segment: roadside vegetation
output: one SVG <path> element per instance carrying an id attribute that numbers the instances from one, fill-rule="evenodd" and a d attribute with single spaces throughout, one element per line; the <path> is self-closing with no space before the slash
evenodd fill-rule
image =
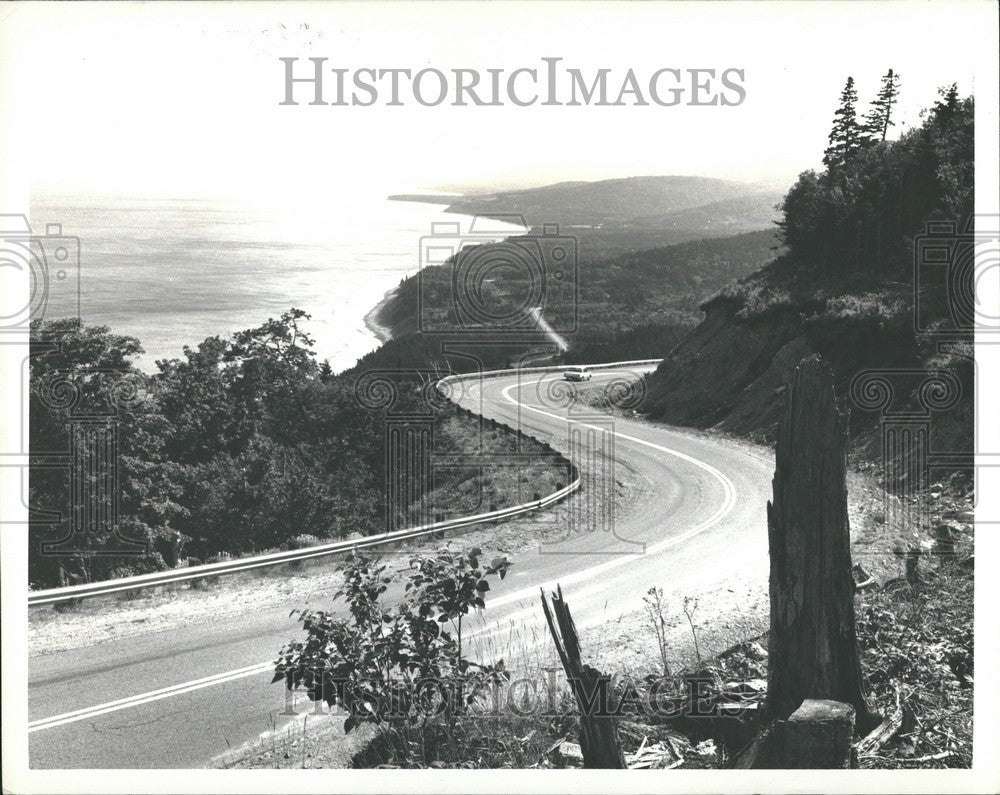
<path id="1" fill-rule="evenodd" d="M 884 717 L 897 719 L 899 727 L 884 745 L 859 759 L 863 768 L 938 768 L 971 767 L 972 759 L 974 673 L 974 543 L 971 483 L 960 476 L 935 485 L 928 497 L 932 534 L 917 540 L 921 553 L 916 563 L 912 556 L 908 575 L 904 549 L 896 546 L 897 572 L 865 588 L 858 597 L 858 636 L 862 651 L 862 665 L 872 692 L 872 704 Z"/>
<path id="2" fill-rule="evenodd" d="M 503 580 L 513 563 L 502 555 L 485 562 L 478 547 L 457 553 L 445 547 L 434 553 L 414 556 L 403 579 L 403 594 L 388 601 L 385 595 L 397 578 L 378 560 L 364 556 L 351 556 L 342 567 L 342 585 L 333 596 L 333 602 L 344 601 L 347 616 L 316 610 L 296 611 L 306 639 L 289 642 L 277 656 L 273 681 L 304 692 L 310 701 L 343 710 L 345 733 L 371 723 L 379 729 L 378 744 L 382 758 L 424 766 L 435 764 L 458 766 L 471 756 L 492 767 L 502 753 L 481 731 L 484 705 L 512 679 L 503 658 L 488 662 L 472 660 L 468 655 L 469 614 L 485 609 L 492 581 Z"/>
<path id="3" fill-rule="evenodd" d="M 31 366 L 30 427 L 33 458 L 29 497 L 40 521 L 30 532 L 29 579 L 33 587 L 54 587 L 281 549 L 306 547 L 325 541 L 384 532 L 386 528 L 386 414 L 413 414 L 432 426 L 435 454 L 483 453 L 498 463 L 434 469 L 433 477 L 398 460 L 399 490 L 410 498 L 393 504 L 392 529 L 518 504 L 566 484 L 568 471 L 545 458 L 543 446 L 502 426 L 485 428 L 433 392 L 434 370 L 413 367 L 359 369 L 337 376 L 315 359 L 302 310 L 295 310 L 227 339 L 213 337 L 186 351 L 183 359 L 158 362 L 158 372 L 150 376 L 136 370 L 132 360 L 142 350 L 139 340 L 68 319 L 34 325 Z M 117 510 L 116 528 L 108 518 L 71 537 L 53 554 L 41 554 L 41 544 L 57 542 L 68 534 L 74 511 L 70 466 L 51 466 L 45 455 L 71 452 L 95 462 L 82 481 L 106 510 Z M 99 490 L 112 462 L 98 458 L 113 433 L 117 448 L 117 495 Z M 519 468 L 503 464 L 514 451 L 539 455 Z"/>
<path id="4" fill-rule="evenodd" d="M 461 553 L 450 547 L 413 558 L 399 577 L 414 583 L 398 608 L 377 603 L 385 572 L 375 560 L 359 559 L 346 563 L 338 599 L 350 599 L 350 616 L 336 621 L 330 614 L 303 613 L 304 639 L 291 641 L 275 660 L 275 683 L 296 685 L 304 699 L 296 706 L 306 723 L 273 733 L 219 763 L 224 766 L 293 768 L 338 765 L 429 768 L 580 768 L 579 711 L 547 635 L 525 635 L 512 629 L 503 646 L 508 656 L 501 661 L 491 646 L 485 650 L 490 665 L 456 664 L 457 616 L 489 609 L 489 592 L 474 584 L 491 578 L 473 549 Z M 855 558 L 869 569 L 857 592 L 858 638 L 870 705 L 885 720 L 895 720 L 894 729 L 878 747 L 859 746 L 861 768 L 953 768 L 971 765 L 973 665 L 972 625 L 973 553 L 969 484 L 957 476 L 936 486 L 929 507 L 933 527 L 949 529 L 921 539 L 924 555 L 908 578 L 904 556 L 895 553 L 876 510 L 869 512 L 855 544 Z M 611 624 L 581 638 L 585 659 L 598 651 L 602 667 L 612 675 L 607 702 L 615 715 L 627 766 L 636 769 L 724 769 L 752 737 L 767 688 L 768 636 L 751 623 L 709 633 L 693 598 L 665 595 L 662 587 L 653 586 L 633 620 L 622 626 Z M 397 622 L 411 611 L 424 611 L 421 627 L 437 616 L 442 640 L 419 662 L 398 651 L 415 648 Z M 642 660 L 626 660 L 614 650 L 639 639 L 651 652 Z M 392 692 L 415 693 L 424 669 L 430 670 L 420 703 Z M 390 716 L 384 713 L 389 704 L 406 707 Z M 322 699 L 324 718 L 309 705 Z M 381 614 L 380 627 L 363 616 Z M 466 600 L 478 592 L 482 605 Z M 323 686 L 314 671 L 328 675 Z M 339 728 L 347 719 L 348 738 Z M 392 687 L 382 680 L 389 671 Z"/>

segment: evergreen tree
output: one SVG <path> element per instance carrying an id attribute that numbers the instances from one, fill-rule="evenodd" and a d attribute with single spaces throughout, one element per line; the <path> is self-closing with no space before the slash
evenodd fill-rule
<path id="1" fill-rule="evenodd" d="M 840 105 L 834 116 L 834 122 L 829 138 L 829 145 L 824 153 L 823 162 L 829 169 L 833 169 L 841 165 L 846 161 L 861 147 L 862 139 L 862 129 L 857 120 L 856 113 L 857 94 L 854 84 L 853 77 L 848 77 L 841 95 Z"/>
<path id="2" fill-rule="evenodd" d="M 878 140 L 885 141 L 890 126 L 894 126 L 892 119 L 892 110 L 898 99 L 900 77 L 890 68 L 883 77 L 879 93 L 865 118 L 864 131 L 869 140 L 874 141 Z"/>
<path id="3" fill-rule="evenodd" d="M 955 82 L 949 86 L 940 88 L 938 92 L 941 98 L 935 104 L 932 110 L 932 114 L 933 118 L 939 121 L 947 122 L 956 116 L 960 103 L 957 86 Z"/>
<path id="4" fill-rule="evenodd" d="M 974 205 L 974 100 L 960 95 L 957 86 L 942 87 L 939 101 L 923 115 L 923 122 L 884 144 L 864 146 L 830 172 L 820 174 L 811 171 L 803 173 L 781 203 L 784 216 L 780 224 L 783 239 L 795 260 L 825 269 L 878 269 L 882 274 L 912 272 L 913 237 L 923 231 L 928 219 L 945 218 L 960 221 L 971 215 Z"/>

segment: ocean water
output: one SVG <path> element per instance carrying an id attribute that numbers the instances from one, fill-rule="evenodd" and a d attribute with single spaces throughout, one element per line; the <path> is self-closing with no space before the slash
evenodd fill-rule
<path id="1" fill-rule="evenodd" d="M 137 337 L 146 350 L 138 365 L 151 372 L 157 359 L 181 357 L 185 345 L 193 347 L 206 338 L 253 327 L 293 306 L 313 315 L 305 329 L 315 338 L 318 359 L 328 359 L 335 371 L 342 371 L 380 344 L 362 321 L 388 290 L 420 268 L 420 239 L 431 233 L 432 222 L 460 222 L 463 233 L 470 219 L 443 213 L 443 206 L 387 201 L 388 192 L 292 206 L 287 203 L 238 200 L 120 198 L 38 195 L 32 197 L 31 226 L 36 235 L 44 234 L 47 224 L 62 224 L 62 234 L 80 239 L 81 316 L 88 325 L 108 325 L 114 332 Z M 48 319 L 66 315 L 72 307 L 61 284 L 53 288 L 45 314 Z M 519 228 L 505 224 L 499 228 L 514 232 Z"/>

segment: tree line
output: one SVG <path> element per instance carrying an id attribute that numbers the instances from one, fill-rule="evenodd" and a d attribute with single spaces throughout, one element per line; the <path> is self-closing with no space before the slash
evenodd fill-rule
<path id="1" fill-rule="evenodd" d="M 824 171 L 803 171 L 780 205 L 784 218 L 778 225 L 794 259 L 830 273 L 898 274 L 912 266 L 913 239 L 923 231 L 927 222 L 938 219 L 952 221 L 961 226 L 973 211 L 974 100 L 971 96 L 962 99 L 955 84 L 940 89 L 939 100 L 922 114 L 922 123 L 891 140 L 888 133 L 897 124 L 894 116 L 900 93 L 900 76 L 891 69 L 883 76 L 881 88 L 867 113 L 859 120 L 857 110 L 858 97 L 853 78 L 849 77 L 842 92 L 823 159 Z"/>
<path id="2" fill-rule="evenodd" d="M 30 366 L 30 528 L 29 579 L 33 587 L 49 587 L 163 569 L 185 559 L 204 563 L 220 555 L 243 555 L 280 547 L 385 530 L 383 412 L 366 405 L 356 395 L 357 372 L 334 375 L 326 362 L 316 362 L 312 338 L 302 330 L 307 313 L 294 308 L 258 327 L 184 348 L 183 358 L 158 361 L 155 374 L 142 374 L 133 361 L 143 351 L 138 339 L 69 318 L 33 324 Z M 424 384 L 399 378 L 394 385 L 399 410 L 427 410 Z M 451 416 L 440 407 L 437 417 Z"/>

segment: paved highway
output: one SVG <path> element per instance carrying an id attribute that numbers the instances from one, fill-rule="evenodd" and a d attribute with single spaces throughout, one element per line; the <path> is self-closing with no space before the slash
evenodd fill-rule
<path id="1" fill-rule="evenodd" d="M 566 406 L 568 385 L 556 374 L 525 373 L 464 382 L 454 396 L 464 407 L 521 428 L 565 451 L 572 451 L 584 474 L 584 488 L 553 514 L 576 517 L 573 532 L 565 539 L 517 557 L 510 577 L 495 588 L 477 632 L 479 642 L 507 636 L 511 625 L 526 628 L 541 621 L 538 586 L 561 583 L 581 630 L 638 608 L 648 587 L 660 584 L 668 593 L 685 594 L 727 579 L 739 568 L 753 565 L 766 578 L 766 505 L 773 465 L 732 445 L 628 419 L 610 418 L 586 406 Z M 267 663 L 287 640 L 300 634 L 288 614 L 292 604 L 240 617 L 204 622 L 127 641 L 33 657 L 29 660 L 29 754 L 32 768 L 198 768 L 231 745 L 254 739 L 269 725 L 269 715 L 282 708 L 280 685 L 271 685 Z M 614 472 L 617 480 L 639 484 L 615 503 L 613 523 L 598 496 Z M 585 388 L 621 378 L 620 372 L 597 372 Z"/>

